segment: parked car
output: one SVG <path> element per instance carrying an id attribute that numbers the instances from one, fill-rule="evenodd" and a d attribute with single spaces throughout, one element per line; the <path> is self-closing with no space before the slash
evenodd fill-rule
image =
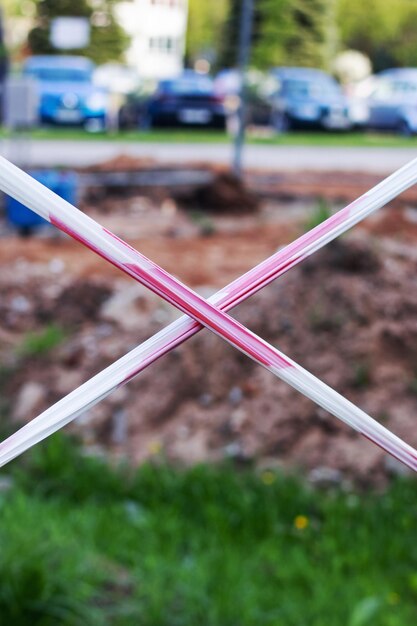
<path id="1" fill-rule="evenodd" d="M 105 90 L 94 85 L 92 80 L 94 65 L 90 60 L 84 57 L 70 56 L 31 56 L 24 64 L 23 71 L 25 75 L 33 76 L 38 82 L 40 95 L 40 109 L 39 113 L 41 122 L 65 125 L 83 125 L 89 130 L 101 130 L 105 128 L 108 109 L 108 96 Z"/>
<path id="2" fill-rule="evenodd" d="M 384 130 L 393 130 L 405 135 L 411 135 L 417 133 L 417 69 L 410 68 L 394 69 L 384 71 L 374 76 L 371 85 L 370 91 L 366 98 L 369 114 L 368 126 L 373 129 Z"/>
<path id="3" fill-rule="evenodd" d="M 224 129 L 226 125 L 226 112 L 222 97 L 218 96 L 215 91 L 213 80 L 207 76 L 191 71 L 186 71 L 177 78 L 160 81 L 155 93 L 150 97 L 147 107 L 148 126 L 174 126 L 178 125 L 191 126 L 209 126 Z"/>
<path id="4" fill-rule="evenodd" d="M 352 124 L 349 114 L 349 104 L 339 84 L 331 76 L 320 70 L 305 68 L 285 67 L 272 70 L 272 74 L 278 83 L 277 91 L 271 96 L 272 112 L 272 124 L 277 131 L 285 132 L 295 128 L 320 128 L 328 130 L 342 130 L 349 129 Z"/>

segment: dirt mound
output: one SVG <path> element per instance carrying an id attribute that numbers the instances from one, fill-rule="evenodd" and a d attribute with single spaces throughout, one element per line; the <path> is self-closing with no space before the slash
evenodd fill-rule
<path id="1" fill-rule="evenodd" d="M 87 443 L 102 446 L 110 451 L 128 456 L 134 463 L 159 454 L 186 463 L 230 457 L 242 462 L 301 468 L 305 471 L 351 479 L 363 483 L 379 483 L 399 468 L 376 447 L 210 333 L 204 331 L 142 373 L 135 380 L 90 411 L 73 425 Z M 415 354 L 417 347 L 417 281 L 414 262 L 404 254 L 398 255 L 379 248 L 370 239 L 346 238 L 329 246 L 236 309 L 237 318 L 412 444 L 416 445 L 417 376 Z M 32 416 L 29 399 L 34 397 L 33 412 L 43 409 L 174 318 L 175 312 L 157 298 L 123 280 L 104 285 L 77 281 L 63 286 L 50 297 L 50 308 L 68 330 L 66 341 L 48 352 L 16 362 L 3 381 L 3 397 L 8 399 L 11 414 Z M 25 302 L 18 301 L 3 278 L 0 287 L 3 320 L 14 319 L 9 332 L 19 333 L 23 329 L 19 319 L 35 324 L 44 314 L 48 291 L 39 277 L 36 289 L 24 291 Z M 0 345 L 10 353 L 10 347 L 0 335 Z M 128 312 L 128 316 L 118 320 L 117 310 Z"/>
<path id="2" fill-rule="evenodd" d="M 110 160 L 83 169 L 82 172 L 111 173 L 129 173 L 157 169 L 159 173 L 166 172 L 181 174 L 183 178 L 182 184 L 174 187 L 168 184 L 170 194 L 179 198 L 185 207 L 219 213 L 246 213 L 256 211 L 259 207 L 259 197 L 249 189 L 245 182 L 233 174 L 229 169 L 205 163 L 196 163 L 179 165 L 174 163 L 159 163 L 156 168 L 156 163 L 153 159 L 142 159 L 122 154 Z M 152 186 L 143 188 L 142 192 L 150 196 L 155 197 L 165 189 L 167 185 L 159 183 Z M 206 174 L 207 182 L 195 181 L 193 175 L 200 170 Z M 118 188 L 116 192 L 120 195 L 122 189 Z M 108 190 L 108 184 L 101 192 Z M 96 197 L 98 192 L 95 188 L 94 193 Z"/>
<path id="3" fill-rule="evenodd" d="M 243 181 L 232 173 L 226 171 L 216 173 L 213 180 L 206 185 L 197 188 L 191 193 L 187 199 L 187 203 L 194 207 L 211 212 L 234 213 L 232 212 L 244 213 L 256 211 L 259 207 L 259 200 L 255 194 L 250 191 Z"/>
<path id="4" fill-rule="evenodd" d="M 155 166 L 156 160 L 149 158 L 141 158 L 135 157 L 125 154 L 121 154 L 113 158 L 91 166 L 82 168 L 82 171 L 89 172 L 106 172 L 129 171 L 138 171 L 144 169 L 150 169 Z"/>

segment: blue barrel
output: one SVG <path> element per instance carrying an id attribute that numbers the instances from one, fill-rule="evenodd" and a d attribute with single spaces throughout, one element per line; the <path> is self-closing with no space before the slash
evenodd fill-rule
<path id="1" fill-rule="evenodd" d="M 60 172 L 51 170 L 47 171 L 31 171 L 30 175 L 42 184 L 73 205 L 77 205 L 78 177 L 74 172 Z M 41 225 L 48 224 L 45 220 L 16 200 L 10 196 L 6 196 L 5 202 L 6 214 L 9 222 L 23 233 L 29 234 L 35 228 Z"/>

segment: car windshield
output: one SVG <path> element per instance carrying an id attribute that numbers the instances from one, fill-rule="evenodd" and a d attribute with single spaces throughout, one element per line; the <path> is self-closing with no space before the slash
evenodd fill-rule
<path id="1" fill-rule="evenodd" d="M 317 98 L 337 95 L 341 93 L 337 84 L 330 80 L 286 80 L 283 84 L 284 92 L 288 95 L 295 98 Z"/>
<path id="2" fill-rule="evenodd" d="M 89 82 L 91 79 L 91 74 L 89 71 L 77 68 L 41 67 L 36 68 L 30 68 L 26 70 L 26 74 L 33 76 L 39 80 L 45 82 Z"/>
<path id="3" fill-rule="evenodd" d="M 189 93 L 210 94 L 213 90 L 213 82 L 208 77 L 199 77 L 195 78 L 185 78 L 173 81 L 167 81 L 162 84 L 162 89 L 168 91 L 171 93 L 179 95 Z"/>

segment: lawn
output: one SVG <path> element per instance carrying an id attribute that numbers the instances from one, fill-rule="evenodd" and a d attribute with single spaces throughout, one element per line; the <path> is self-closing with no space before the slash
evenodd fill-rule
<path id="1" fill-rule="evenodd" d="M 89 625 L 152 626 L 361 626 L 412 626 L 417 623 L 417 543 L 415 537 L 417 513 L 417 483 L 411 480 L 396 482 L 385 493 L 358 493 L 344 490 L 314 491 L 299 480 L 275 471 L 201 466 L 186 470 L 169 467 L 162 462 L 149 464 L 135 471 L 120 467 L 111 468 L 106 462 L 84 456 L 76 445 L 59 434 L 2 470 L 0 477 L 12 476 L 12 488 L 1 492 L 0 623 L 15 626 Z"/>
<path id="2" fill-rule="evenodd" d="M 82 129 L 66 128 L 41 128 L 31 132 L 30 136 L 34 139 L 43 140 L 59 140 L 116 141 L 154 143 L 216 143 L 225 144 L 230 143 L 231 139 L 227 134 L 216 130 L 184 129 L 157 129 L 150 131 L 126 131 L 114 134 L 94 133 L 88 133 Z M 248 142 L 255 145 L 290 146 L 325 146 L 344 147 L 417 148 L 417 137 L 403 137 L 398 135 L 354 132 L 347 133 L 325 132 L 295 132 L 283 135 L 264 136 L 260 134 L 248 133 Z M 0 138 L 8 136 L 5 130 L 0 131 Z"/>

